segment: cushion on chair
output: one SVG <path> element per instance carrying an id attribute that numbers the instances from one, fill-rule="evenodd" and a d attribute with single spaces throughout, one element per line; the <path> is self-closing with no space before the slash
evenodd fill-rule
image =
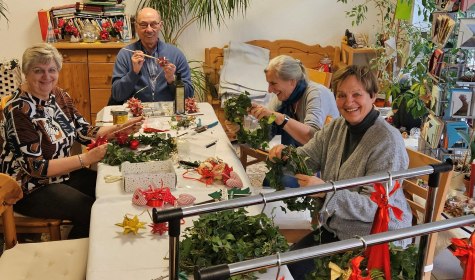
<path id="1" fill-rule="evenodd" d="M 0 275 L 8 275 L 8 280 L 43 280 L 41 279 L 50 280 L 84 280 L 86 277 L 86 269 L 88 253 L 89 238 L 80 239 L 34 243 L 18 244 L 11 249 L 5 251 L 0 258 Z"/>

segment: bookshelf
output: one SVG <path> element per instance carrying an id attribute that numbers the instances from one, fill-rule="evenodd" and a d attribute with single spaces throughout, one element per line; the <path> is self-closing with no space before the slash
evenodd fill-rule
<path id="1" fill-rule="evenodd" d="M 69 32 L 66 31 L 66 25 L 70 31 L 72 27 L 76 32 L 81 40 L 84 27 L 88 25 L 94 26 L 98 35 L 98 39 L 100 39 L 99 35 L 106 29 L 106 26 L 110 26 L 107 30 L 109 31 L 117 25 L 123 25 L 115 30 L 119 30 L 116 35 L 119 40 L 130 39 L 133 29 L 133 25 L 131 24 L 130 17 L 125 14 L 125 1 L 109 0 L 103 1 L 85 1 L 62 5 L 58 6 L 54 6 L 47 10 L 41 9 L 38 13 L 38 17 L 43 38 L 46 42 L 46 37 L 48 26 L 52 29 L 54 36 L 57 41 L 64 41 Z"/>

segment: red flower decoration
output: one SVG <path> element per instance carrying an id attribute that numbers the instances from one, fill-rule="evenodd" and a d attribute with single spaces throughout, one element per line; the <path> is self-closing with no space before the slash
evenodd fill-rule
<path id="1" fill-rule="evenodd" d="M 194 113 L 198 112 L 198 107 L 195 99 L 190 97 L 185 99 L 185 111 L 188 113 Z"/>

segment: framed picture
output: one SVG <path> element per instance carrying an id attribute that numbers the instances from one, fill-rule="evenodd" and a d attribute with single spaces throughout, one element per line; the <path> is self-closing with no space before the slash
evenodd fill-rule
<path id="1" fill-rule="evenodd" d="M 438 85 L 434 84 L 432 88 L 431 95 L 430 110 L 432 110 L 436 116 L 440 116 L 441 113 L 440 106 L 441 91 L 440 87 Z"/>
<path id="2" fill-rule="evenodd" d="M 451 114 L 450 115 L 455 118 L 465 118 L 469 117 L 473 115 L 472 97 L 472 91 L 469 89 L 455 88 L 451 90 L 450 110 Z"/>
<path id="3" fill-rule="evenodd" d="M 460 21 L 460 25 L 458 35 L 457 43 L 457 47 L 464 49 L 474 49 L 475 47 L 475 18 L 461 18 Z"/>

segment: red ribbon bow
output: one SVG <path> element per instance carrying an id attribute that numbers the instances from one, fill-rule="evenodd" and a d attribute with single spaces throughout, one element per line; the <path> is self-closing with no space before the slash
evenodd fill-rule
<path id="1" fill-rule="evenodd" d="M 371 277 L 369 276 L 362 276 L 361 274 L 362 272 L 360 268 L 359 268 L 362 261 L 363 261 L 364 257 L 360 256 L 357 256 L 350 261 L 352 271 L 350 277 L 349 276 L 348 280 L 371 280 Z"/>
<path id="2" fill-rule="evenodd" d="M 469 241 L 461 239 L 455 238 L 450 239 L 452 243 L 457 249 L 452 253 L 458 257 L 465 266 L 464 269 L 463 280 L 471 280 L 475 279 L 475 246 L 474 248 L 475 240 L 475 235 L 473 232 L 469 239 Z"/>
<path id="3" fill-rule="evenodd" d="M 150 186 L 148 190 L 145 190 L 141 191 L 147 201 L 147 205 L 151 207 L 159 207 L 163 206 L 164 202 L 174 206 L 176 199 L 171 193 L 169 188 L 167 187 L 154 188 Z"/>
<path id="4" fill-rule="evenodd" d="M 374 186 L 375 191 L 371 193 L 370 199 L 378 205 L 371 231 L 371 234 L 389 231 L 388 230 L 388 225 L 390 220 L 389 213 L 389 209 L 391 209 L 398 220 L 402 220 L 403 211 L 395 206 L 389 205 L 388 198 L 385 187 L 380 183 L 375 183 Z M 385 274 L 385 279 L 390 280 L 391 278 L 389 247 L 387 242 L 383 244 L 369 246 L 366 252 L 368 259 L 368 269 L 381 269 Z M 394 187 L 389 194 L 389 197 L 395 193 L 399 189 L 400 185 L 397 181 Z"/>

